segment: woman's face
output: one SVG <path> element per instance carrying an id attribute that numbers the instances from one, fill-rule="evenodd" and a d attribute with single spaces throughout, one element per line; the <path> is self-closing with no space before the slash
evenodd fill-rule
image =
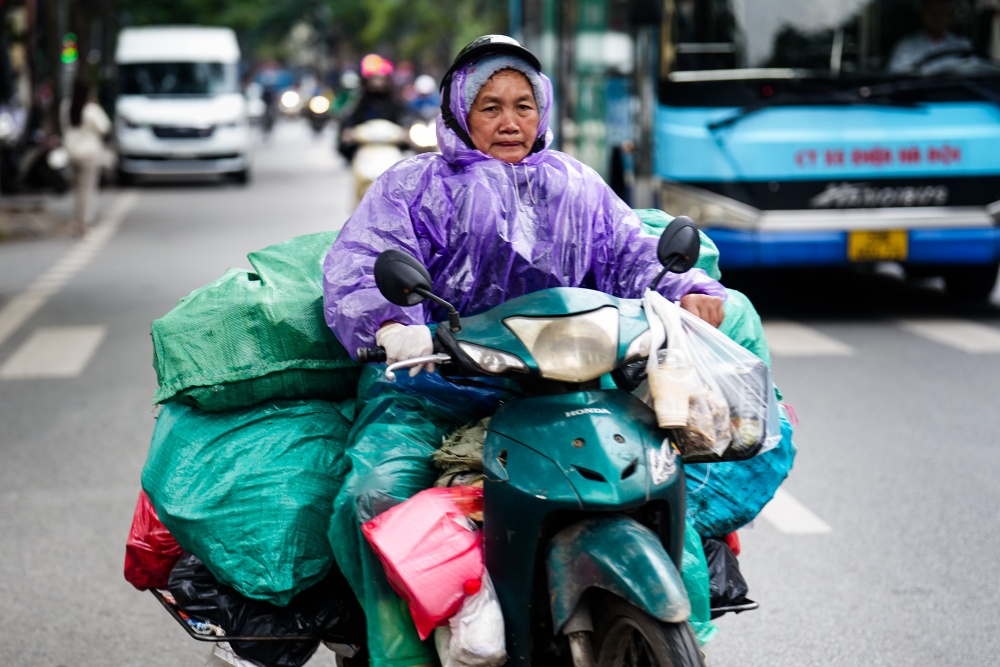
<path id="1" fill-rule="evenodd" d="M 509 163 L 518 163 L 529 154 L 537 137 L 539 113 L 532 88 L 526 76 L 514 69 L 497 71 L 480 90 L 472 106 L 467 119 L 470 137 L 476 149 Z"/>

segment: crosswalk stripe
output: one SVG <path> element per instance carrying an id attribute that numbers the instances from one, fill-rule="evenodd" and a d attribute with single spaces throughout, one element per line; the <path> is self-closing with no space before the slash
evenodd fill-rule
<path id="1" fill-rule="evenodd" d="M 764 519 L 782 533 L 802 535 L 831 533 L 832 528 L 787 492 L 779 488 L 772 499 L 759 513 L 760 518 Z"/>
<path id="2" fill-rule="evenodd" d="M 853 354 L 853 348 L 814 329 L 798 323 L 780 320 L 767 320 L 763 324 L 769 348 L 772 356 L 800 357 L 805 356 L 848 356 Z"/>
<path id="3" fill-rule="evenodd" d="M 0 368 L 0 380 L 47 378 L 66 378 L 79 376 L 97 349 L 106 334 L 106 327 L 98 326 L 71 326 L 67 327 L 42 327 L 33 332 Z"/>
<path id="4" fill-rule="evenodd" d="M 955 349 L 971 354 L 983 354 L 1000 353 L 1000 329 L 991 327 L 970 321 L 943 319 L 910 319 L 901 321 L 901 326 L 906 330 L 914 334 Z"/>

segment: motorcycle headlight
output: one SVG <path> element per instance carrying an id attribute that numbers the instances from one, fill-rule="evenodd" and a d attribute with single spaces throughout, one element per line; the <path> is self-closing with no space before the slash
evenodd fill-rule
<path id="1" fill-rule="evenodd" d="M 416 123 L 411 126 L 409 133 L 410 138 L 414 145 L 423 148 L 429 148 L 437 144 L 437 140 L 435 127 L 429 123 Z"/>
<path id="2" fill-rule="evenodd" d="M 617 308 L 606 306 L 588 313 L 560 318 L 511 317 L 503 321 L 525 346 L 532 355 L 538 365 L 541 376 L 550 379 L 578 383 L 595 379 L 613 370 L 617 363 L 619 314 Z"/>
<path id="3" fill-rule="evenodd" d="M 465 353 L 483 370 L 492 374 L 497 374 L 511 370 L 527 372 L 527 367 L 525 363 L 514 355 L 490 348 L 464 342 L 459 342 L 460 349 Z"/>
<path id="4" fill-rule="evenodd" d="M 329 110 L 331 105 L 329 100 L 323 96 L 313 96 L 308 103 L 308 107 L 311 112 L 317 115 L 325 115 Z"/>

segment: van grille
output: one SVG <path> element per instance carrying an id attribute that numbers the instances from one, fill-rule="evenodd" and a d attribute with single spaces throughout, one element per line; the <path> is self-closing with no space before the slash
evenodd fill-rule
<path id="1" fill-rule="evenodd" d="M 210 137 L 214 131 L 214 126 L 202 127 L 185 127 L 163 126 L 153 126 L 153 131 L 155 136 L 162 139 L 200 139 Z"/>

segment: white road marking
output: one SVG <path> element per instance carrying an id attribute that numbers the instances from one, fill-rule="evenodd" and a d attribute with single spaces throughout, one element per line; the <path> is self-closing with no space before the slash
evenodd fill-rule
<path id="1" fill-rule="evenodd" d="M 797 500 L 784 490 L 778 489 L 772 499 L 759 513 L 759 517 L 771 524 L 782 533 L 801 535 L 832 533 L 832 528 Z"/>
<path id="2" fill-rule="evenodd" d="M 763 324 L 768 344 L 772 356 L 793 356 L 797 357 L 808 356 L 848 356 L 853 354 L 853 348 L 812 328 L 793 322 L 778 320 L 767 320 Z"/>
<path id="3" fill-rule="evenodd" d="M 138 192 L 128 191 L 119 196 L 113 203 L 108 214 L 102 219 L 79 240 L 66 255 L 25 289 L 10 300 L 0 309 L 0 347 L 37 312 L 78 272 L 96 255 L 119 229 L 128 213 L 138 200 Z"/>
<path id="4" fill-rule="evenodd" d="M 0 380 L 47 378 L 63 378 L 79 376 L 90 360 L 106 334 L 106 327 L 96 326 L 72 326 L 68 327 L 43 327 L 36 330 L 0 368 Z"/>
<path id="5" fill-rule="evenodd" d="M 914 334 L 955 349 L 971 354 L 991 354 L 1000 353 L 1000 329 L 995 328 L 969 321 L 946 319 L 913 319 L 901 321 L 901 326 L 906 330 Z"/>

